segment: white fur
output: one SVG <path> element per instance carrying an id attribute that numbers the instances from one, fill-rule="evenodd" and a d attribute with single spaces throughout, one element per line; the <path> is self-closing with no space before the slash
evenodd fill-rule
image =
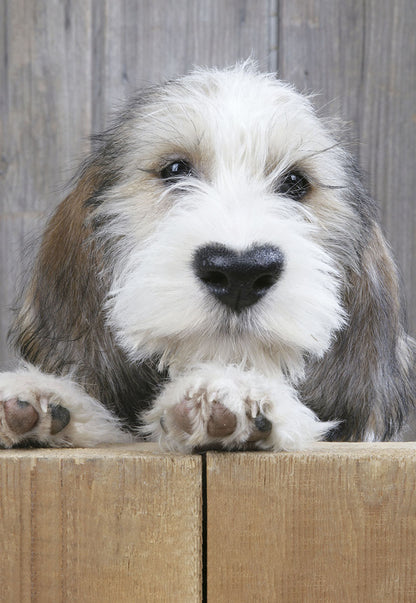
<path id="1" fill-rule="evenodd" d="M 267 378 L 253 370 L 243 370 L 235 366 L 226 366 L 209 363 L 194 367 L 184 375 L 168 384 L 151 410 L 144 415 L 146 426 L 143 431 L 167 449 L 190 452 L 194 448 L 208 446 L 219 442 L 225 449 L 233 449 L 248 440 L 253 430 L 253 420 L 260 414 L 272 422 L 272 430 L 267 438 L 258 442 L 257 447 L 266 449 L 283 450 L 295 450 L 306 447 L 323 436 L 327 431 L 335 426 L 336 422 L 319 422 L 314 413 L 299 401 L 293 388 L 291 388 L 279 373 L 273 379 Z M 230 435 L 220 438 L 214 438 L 208 434 L 207 427 L 214 404 L 220 404 L 233 413 L 237 419 L 236 429 Z M 192 425 L 192 433 L 188 434 L 175 424 L 175 406 L 186 400 L 189 407 L 189 415 Z"/>
<path id="2" fill-rule="evenodd" d="M 136 357 L 145 358 L 157 353 L 163 354 L 168 366 L 189 366 L 189 362 L 202 362 L 220 358 L 225 363 L 240 363 L 242 354 L 247 354 L 250 364 L 257 366 L 260 361 L 257 351 L 259 344 L 278 349 L 276 360 L 295 377 L 303 370 L 299 352 L 320 355 L 329 347 L 333 331 L 341 325 L 342 313 L 338 297 L 338 282 L 330 257 L 313 240 L 314 228 L 294 213 L 290 216 L 289 208 L 261 190 L 255 190 L 246 183 L 233 199 L 228 191 L 204 190 L 188 194 L 183 208 L 180 203 L 160 220 L 152 236 L 147 239 L 144 247 L 138 245 L 130 255 L 124 268 L 115 280 L 110 301 L 110 324 L 119 335 L 120 343 Z M 222 339 L 220 333 L 225 321 L 225 311 L 215 299 L 211 299 L 192 271 L 192 256 L 197 248 L 214 241 L 232 249 L 242 250 L 257 242 L 277 245 L 285 255 L 285 268 L 277 286 L 260 301 L 249 315 L 241 333 L 238 328 L 239 317 L 228 339 Z M 257 203 L 253 210 L 253 197 Z"/>
<path id="3" fill-rule="evenodd" d="M 5 401 L 15 398 L 28 402 L 35 408 L 39 415 L 39 420 L 32 430 L 25 434 L 25 438 L 31 438 L 55 447 L 74 446 L 95 446 L 101 444 L 127 443 L 132 441 L 132 437 L 126 432 L 121 430 L 120 422 L 96 400 L 86 394 L 84 390 L 68 377 L 60 377 L 52 375 L 46 375 L 31 365 L 26 365 L 20 370 L 13 372 L 5 372 L 0 374 L 0 399 Z M 62 405 L 70 411 L 71 419 L 68 425 L 61 431 L 54 435 L 50 434 L 51 418 L 49 404 Z M 5 444 L 10 445 L 17 444 L 22 438 L 9 430 L 3 416 L 3 407 L 0 403 L 0 411 L 1 437 Z"/>

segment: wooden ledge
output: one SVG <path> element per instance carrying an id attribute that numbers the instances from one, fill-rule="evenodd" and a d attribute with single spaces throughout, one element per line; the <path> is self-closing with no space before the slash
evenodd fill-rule
<path id="1" fill-rule="evenodd" d="M 416 453 L 416 441 L 408 442 L 376 442 L 372 443 L 360 442 L 345 442 L 339 443 L 319 442 L 312 445 L 306 450 L 294 452 L 280 452 L 276 453 L 264 451 L 244 452 L 209 452 L 206 454 L 218 456 L 223 455 L 230 458 L 245 457 L 261 457 L 278 459 L 282 457 L 320 456 L 324 455 L 335 456 L 354 456 L 404 454 Z M 19 449 L 0 449 L 0 459 L 29 457 L 38 458 L 65 458 L 78 457 L 82 458 L 109 457 L 117 458 L 122 456 L 133 457 L 131 456 L 171 457 L 176 459 L 183 458 L 200 458 L 199 454 L 192 455 L 162 451 L 157 443 L 149 443 L 142 442 L 133 444 L 115 445 L 109 445 L 93 448 L 67 448 L 49 449 L 45 448 Z"/>
<path id="2" fill-rule="evenodd" d="M 108 602 L 165 601 L 200 601 L 202 585 L 202 537 L 201 459 L 197 456 L 161 454 L 155 446 L 140 445 L 94 449 L 16 450 L 0 451 L 0 540 L 2 548 L 0 579 L 1 600 L 10 603 Z"/>
<path id="3" fill-rule="evenodd" d="M 416 443 L 335 444 L 329 443 L 315 445 L 310 451 L 275 455 L 265 453 L 232 455 L 210 453 L 207 457 L 207 519 L 208 601 L 234 602 L 249 601 L 381 603 L 416 600 Z"/>
<path id="4" fill-rule="evenodd" d="M 0 450 L 0 539 L 2 550 L 0 589 L 4 602 L 54 602 L 192 601 L 239 602 L 250 601 L 367 602 L 416 602 L 416 442 L 399 443 L 343 444 L 319 443 L 307 451 L 292 453 L 208 453 L 204 456 L 162 453 L 155 444 L 141 444 L 90 449 Z"/>

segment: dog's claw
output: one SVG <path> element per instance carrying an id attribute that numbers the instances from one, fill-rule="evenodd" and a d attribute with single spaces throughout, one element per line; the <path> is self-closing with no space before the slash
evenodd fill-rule
<path id="1" fill-rule="evenodd" d="M 159 422 L 161 427 L 165 434 L 169 433 L 168 432 L 166 425 L 166 420 L 164 416 L 162 416 Z"/>

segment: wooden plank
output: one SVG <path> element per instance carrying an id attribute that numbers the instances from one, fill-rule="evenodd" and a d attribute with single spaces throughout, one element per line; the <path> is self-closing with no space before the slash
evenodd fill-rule
<path id="1" fill-rule="evenodd" d="M 157 452 L 155 446 L 144 445 L 86 450 L 54 450 L 0 451 L 0 536 L 1 558 L 0 586 L 1 600 L 10 603 L 106 602 L 161 601 L 194 602 L 201 600 L 201 459 L 197 456 L 167 455 Z"/>
<path id="2" fill-rule="evenodd" d="M 363 603 L 412 602 L 416 599 L 416 444 L 320 444 L 307 453 L 207 453 L 207 552 L 208 600 L 218 603 L 258 601 Z"/>
<path id="3" fill-rule="evenodd" d="M 276 70 L 275 29 L 272 25 L 275 19 L 274 0 L 247 0 L 243 3 L 218 0 L 179 0 L 174 3 L 150 0 L 123 2 L 104 1 L 93 4 L 92 21 L 93 35 L 92 60 L 94 108 L 93 119 L 93 131 L 101 130 L 108 121 L 108 116 L 113 107 L 137 89 L 185 73 L 196 65 L 203 65 L 223 67 L 254 54 L 265 68 Z"/>
<path id="4" fill-rule="evenodd" d="M 416 215 L 414 209 L 414 193 L 416 186 L 416 172 L 414 168 L 416 141 L 416 114 L 415 109 L 416 87 L 416 38 L 414 34 L 416 19 L 413 0 L 375 0 L 339 2 L 308 0 L 281 0 L 280 5 L 279 34 L 279 69 L 281 76 L 295 83 L 298 88 L 321 93 L 314 101 L 320 106 L 325 106 L 324 115 L 341 116 L 350 124 L 352 147 L 369 182 L 370 190 L 381 206 L 382 221 L 403 275 L 411 331 L 416 334 L 416 307 L 413 301 L 416 290 Z"/>
<path id="5" fill-rule="evenodd" d="M 416 293 L 416 223 L 415 200 L 416 178 L 415 162 L 416 156 L 416 39 L 415 35 L 416 21 L 415 5 L 413 0 L 399 0 L 394 2 L 371 0 L 368 4 L 366 12 L 366 50 L 364 62 L 363 99 L 361 114 L 363 148 L 362 163 L 365 172 L 369 173 L 372 192 L 381 205 L 383 223 L 398 261 L 406 294 L 409 323 L 412 334 L 416 336 L 416 307 L 413 301 Z"/>
<path id="6" fill-rule="evenodd" d="M 339 2 L 307 0 L 282 0 L 280 4 L 279 55 L 279 72 L 281 76 L 295 84 L 300 91 L 318 93 L 313 100 L 315 105 L 324 109 L 324 113 L 338 117 L 343 116 L 349 123 L 352 129 L 352 137 L 357 140 L 360 134 L 361 102 L 362 65 L 365 41 L 365 2 L 358 0 Z M 358 154 L 359 148 L 356 143 L 353 148 Z"/>
<path id="7" fill-rule="evenodd" d="M 76 159 L 89 149 L 88 137 L 91 123 L 91 74 L 88 51 L 91 33 L 89 2 L 73 3 L 69 12 L 69 4 L 55 1 L 7 0 L 2 2 L 3 18 L 0 45 L 3 65 L 2 82 L 0 87 L 2 114 L 0 125 L 0 134 L 3 175 L 0 180 L 2 212 L 42 211 L 56 204 L 61 194 L 56 191 L 70 177 Z"/>

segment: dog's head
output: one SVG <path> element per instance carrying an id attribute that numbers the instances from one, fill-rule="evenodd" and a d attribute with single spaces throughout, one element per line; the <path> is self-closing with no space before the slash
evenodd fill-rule
<path id="1" fill-rule="evenodd" d="M 256 72 L 252 65 L 241 65 L 227 71 L 201 70 L 152 90 L 132 103 L 117 125 L 106 135 L 100 155 L 111 155 L 115 183 L 94 196 L 92 217 L 98 234 L 109 246 L 114 269 L 109 302 L 109 321 L 123 346 L 140 359 L 153 354 L 163 355 L 168 364 L 202 361 L 215 357 L 228 362 L 253 362 L 270 357 L 280 360 L 285 368 L 295 372 L 305 354 L 322 355 L 344 321 L 339 289 L 347 270 L 354 270 L 365 221 L 355 207 L 358 183 L 347 156 L 316 115 L 308 100 L 274 77 Z M 360 208 L 361 214 L 367 214 L 370 208 Z"/>

